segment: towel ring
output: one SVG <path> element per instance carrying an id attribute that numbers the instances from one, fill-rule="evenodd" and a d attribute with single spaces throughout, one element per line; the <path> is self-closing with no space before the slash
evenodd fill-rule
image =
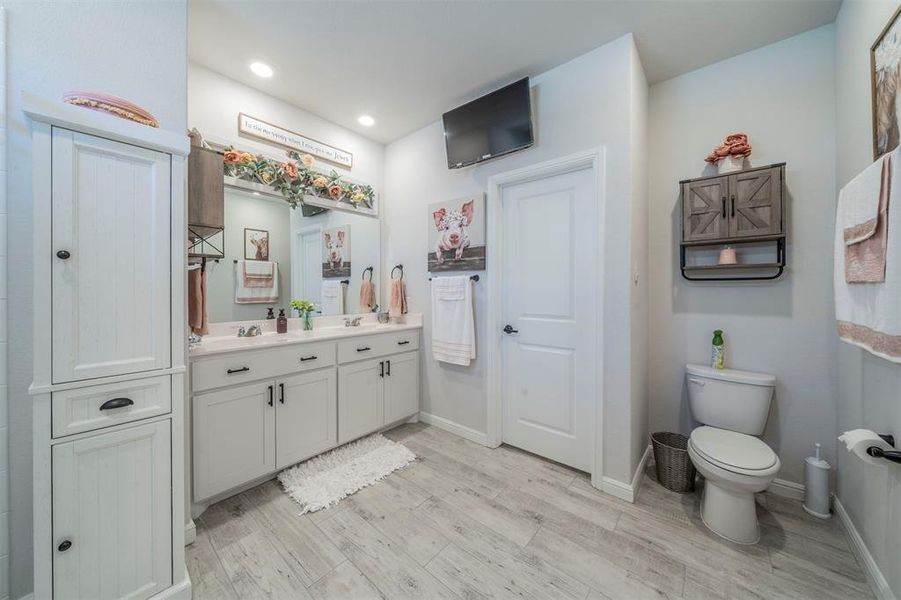
<path id="1" fill-rule="evenodd" d="M 403 278 L 404 268 L 402 264 L 399 264 L 394 266 L 391 272 L 391 279 L 394 279 L 394 274 L 396 270 L 400 270 L 400 275 L 399 279 L 403 280 Z"/>
<path id="2" fill-rule="evenodd" d="M 361 275 L 361 279 L 366 282 L 366 278 L 365 276 L 367 272 L 369 272 L 370 276 L 368 280 L 372 281 L 374 270 L 375 269 L 371 266 L 364 269 Z"/>

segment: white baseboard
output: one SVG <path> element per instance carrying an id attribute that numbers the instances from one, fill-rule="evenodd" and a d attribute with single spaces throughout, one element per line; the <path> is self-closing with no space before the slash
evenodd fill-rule
<path id="1" fill-rule="evenodd" d="M 193 520 L 191 520 L 185 525 L 184 540 L 185 546 L 192 544 L 196 539 L 196 526 Z"/>
<path id="2" fill-rule="evenodd" d="M 802 501 L 805 499 L 805 486 L 802 484 L 776 478 L 770 485 L 767 491 L 772 493 L 775 495 L 795 500 Z"/>
<path id="3" fill-rule="evenodd" d="M 869 583 L 876 597 L 880 600 L 898 600 L 889 585 L 846 510 L 837 496 L 833 496 L 833 505 L 834 511 L 845 528 L 853 553 L 863 568 Z"/>
<path id="4" fill-rule="evenodd" d="M 420 421 L 439 428 L 479 444 L 486 446 L 490 446 L 488 439 L 487 434 L 459 424 L 448 419 L 420 411 L 419 416 Z"/>
<path id="5" fill-rule="evenodd" d="M 652 446 L 648 445 L 633 475 L 631 483 L 627 484 L 615 479 L 608 477 L 602 477 L 600 489 L 604 492 L 633 504 L 638 497 L 646 466 L 652 452 Z"/>

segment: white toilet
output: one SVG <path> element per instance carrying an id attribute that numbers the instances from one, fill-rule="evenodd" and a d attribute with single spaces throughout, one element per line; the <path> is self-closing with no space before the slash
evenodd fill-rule
<path id="1" fill-rule="evenodd" d="M 770 447 L 757 437 L 764 432 L 776 379 L 773 375 L 728 369 L 718 370 L 706 366 L 690 364 L 686 366 L 690 406 L 694 419 L 703 424 L 692 432 L 688 445 L 689 456 L 700 473 L 706 478 L 701 512 L 702 520 L 711 531 L 733 542 L 752 545 L 760 539 L 754 494 L 765 490 L 777 475 L 781 465 L 779 459 Z"/>

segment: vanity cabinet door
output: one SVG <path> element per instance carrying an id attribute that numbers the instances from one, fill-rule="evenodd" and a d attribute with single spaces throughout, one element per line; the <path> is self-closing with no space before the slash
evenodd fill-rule
<path id="1" fill-rule="evenodd" d="M 726 236 L 727 230 L 727 177 L 697 181 L 689 181 L 682 184 L 682 206 L 683 216 L 682 221 L 683 241 L 696 241 L 715 240 Z"/>
<path id="2" fill-rule="evenodd" d="M 276 469 L 275 452 L 275 416 L 276 386 L 274 381 L 268 381 L 234 387 L 193 396 L 194 489 L 196 501 L 205 499 L 272 472 Z"/>
<path id="3" fill-rule="evenodd" d="M 369 360 L 339 367 L 338 406 L 338 442 L 342 444 L 379 429 L 384 424 L 384 360 Z"/>
<path id="4" fill-rule="evenodd" d="M 53 593 L 56 600 L 75 598 L 87 599 L 148 598 L 172 584 L 170 421 L 165 420 L 56 445 L 52 451 L 53 513 L 52 519 Z"/>
<path id="5" fill-rule="evenodd" d="M 755 237 L 783 234 L 782 189 L 782 166 L 773 168 L 729 175 L 729 238 Z"/>
<path id="6" fill-rule="evenodd" d="M 420 388 L 419 383 L 419 352 L 410 352 L 387 357 L 386 362 L 385 391 L 385 410 L 384 425 L 389 424 L 412 415 L 419 411 Z"/>
<path id="7" fill-rule="evenodd" d="M 335 368 L 327 368 L 279 380 L 277 384 L 276 425 L 276 467 L 280 469 L 298 462 L 331 448 L 337 444 L 337 374 Z"/>
<path id="8" fill-rule="evenodd" d="M 52 319 L 52 381 L 58 383 L 146 371 L 170 367 L 170 155 L 54 127 L 52 138 L 52 247 L 46 250 L 51 253 Z M 35 315 L 39 319 L 48 319 L 51 315 Z"/>

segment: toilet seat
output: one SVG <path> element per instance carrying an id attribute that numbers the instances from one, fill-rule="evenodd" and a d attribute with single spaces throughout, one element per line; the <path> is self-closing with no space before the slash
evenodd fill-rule
<path id="1" fill-rule="evenodd" d="M 695 429 L 690 436 L 689 443 L 695 452 L 710 463 L 730 472 L 752 476 L 767 476 L 779 468 L 778 458 L 769 446 L 756 437 L 736 432 L 708 426 L 702 426 Z"/>

